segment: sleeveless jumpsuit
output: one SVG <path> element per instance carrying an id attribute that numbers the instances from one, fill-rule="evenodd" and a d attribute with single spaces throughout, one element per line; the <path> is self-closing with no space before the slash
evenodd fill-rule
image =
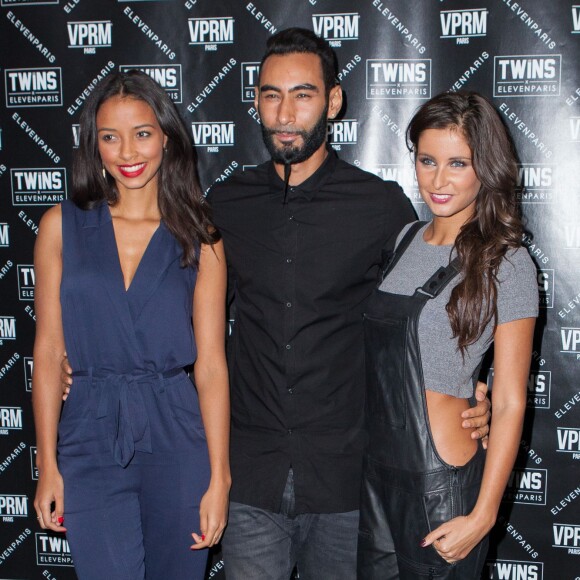
<path id="1" fill-rule="evenodd" d="M 369 299 L 364 319 L 367 390 L 366 412 L 369 440 L 364 462 L 358 549 L 358 579 L 363 580 L 417 580 L 422 579 L 475 580 L 480 577 L 487 551 L 487 537 L 480 542 L 464 560 L 450 564 L 440 557 L 432 546 L 422 548 L 419 543 L 432 530 L 454 517 L 468 514 L 477 502 L 485 458 L 481 445 L 472 459 L 464 466 L 454 467 L 444 462 L 437 453 L 430 430 L 417 329 L 420 314 L 427 301 L 436 297 L 457 273 L 455 259 L 449 266 L 440 269 L 411 296 L 393 294 L 376 289 Z M 419 222 L 410 228 L 400 243 L 380 282 L 384 279 L 396 264 L 423 223 Z"/>
<path id="2" fill-rule="evenodd" d="M 149 243 L 129 289 L 125 291 L 110 212 L 105 203 L 90 211 L 79 210 L 70 200 L 62 203 L 63 267 L 61 290 L 62 316 L 66 349 L 73 372 L 73 386 L 63 408 L 59 425 L 58 462 L 64 481 L 65 528 L 79 579 L 136 580 L 190 580 L 203 577 L 208 551 L 191 551 L 192 532 L 199 532 L 199 502 L 209 483 L 209 459 L 196 390 L 183 369 L 195 362 L 196 352 L 191 321 L 196 269 L 180 267 L 181 247 L 162 222 Z"/>

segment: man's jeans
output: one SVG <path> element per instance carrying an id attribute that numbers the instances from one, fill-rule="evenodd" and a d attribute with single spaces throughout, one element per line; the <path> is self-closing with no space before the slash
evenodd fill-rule
<path id="1" fill-rule="evenodd" d="M 296 564 L 300 580 L 355 580 L 359 511 L 329 514 L 294 514 L 295 495 L 292 470 L 290 470 L 283 496 L 280 514 L 234 502 L 230 504 L 229 521 L 222 545 L 226 580 L 289 580 Z"/>

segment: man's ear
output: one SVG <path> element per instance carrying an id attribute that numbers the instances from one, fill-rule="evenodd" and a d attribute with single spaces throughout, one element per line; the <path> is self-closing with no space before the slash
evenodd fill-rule
<path id="1" fill-rule="evenodd" d="M 342 89 L 340 85 L 336 85 L 330 90 L 328 102 L 329 102 L 328 109 L 328 118 L 332 119 L 336 117 L 340 111 L 342 107 L 343 103 L 343 96 Z"/>

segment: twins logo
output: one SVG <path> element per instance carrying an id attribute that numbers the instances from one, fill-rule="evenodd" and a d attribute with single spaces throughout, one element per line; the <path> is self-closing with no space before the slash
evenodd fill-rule
<path id="1" fill-rule="evenodd" d="M 34 301 L 35 272 L 33 265 L 17 265 L 18 277 L 19 300 L 24 301 Z"/>
<path id="2" fill-rule="evenodd" d="M 428 99 L 431 95 L 431 59 L 368 59 L 366 70 L 366 99 L 407 99 L 411 98 Z"/>
<path id="3" fill-rule="evenodd" d="M 68 542 L 64 537 L 51 535 L 44 533 L 35 533 L 36 545 L 37 565 L 50 566 L 58 566 L 73 567 L 73 561 Z"/>
<path id="4" fill-rule="evenodd" d="M 554 304 L 554 269 L 542 269 L 537 271 L 537 280 L 539 293 L 540 307 L 543 308 L 553 308 Z"/>
<path id="5" fill-rule="evenodd" d="M 112 21 L 90 21 L 68 22 L 67 28 L 69 39 L 69 48 L 82 48 L 85 54 L 95 54 L 97 48 L 111 47 L 112 43 Z"/>
<path id="6" fill-rule="evenodd" d="M 446 10 L 440 12 L 441 35 L 440 38 L 451 39 L 456 39 L 456 44 L 468 44 L 470 38 L 486 36 L 487 30 L 487 23 L 488 9 L 467 9 L 465 10 Z"/>
<path id="7" fill-rule="evenodd" d="M 357 40 L 359 33 L 359 25 L 360 15 L 357 13 L 335 13 L 331 14 L 316 14 L 312 15 L 312 23 L 315 34 L 327 40 L 332 47 L 340 47 L 343 40 Z"/>
<path id="8" fill-rule="evenodd" d="M 24 107 L 62 106 L 63 102 L 62 83 L 62 71 L 60 67 L 43 67 L 37 68 L 5 69 L 6 103 L 7 108 Z"/>
<path id="9" fill-rule="evenodd" d="M 547 470 L 527 468 L 524 469 L 514 468 L 510 475 L 502 500 L 512 503 L 539 505 L 546 505 L 547 481 Z"/>
<path id="10" fill-rule="evenodd" d="M 258 84 L 259 80 L 259 62 L 243 62 L 241 65 L 241 74 L 242 102 L 253 102 L 255 97 L 255 88 Z"/>
<path id="11" fill-rule="evenodd" d="M 24 370 L 25 382 L 26 391 L 31 393 L 32 389 L 32 385 L 33 363 L 33 357 L 23 357 Z"/>
<path id="12" fill-rule="evenodd" d="M 66 174 L 64 168 L 33 168 L 19 169 L 11 169 L 11 180 L 13 205 L 18 206 L 34 205 L 41 206 L 54 205 L 63 201 L 67 197 L 66 182 Z"/>
<path id="13" fill-rule="evenodd" d="M 530 371 L 528 380 L 527 391 L 527 408 L 540 408 L 549 409 L 550 407 L 551 393 L 551 371 L 541 370 Z"/>
<path id="14" fill-rule="evenodd" d="M 155 80 L 167 93 L 174 103 L 182 103 L 182 71 L 180 63 L 170 65 L 121 65 L 119 68 L 120 72 L 126 72 L 133 69 L 143 72 Z"/>
<path id="15" fill-rule="evenodd" d="M 561 83 L 561 55 L 508 55 L 494 57 L 494 97 L 526 97 L 559 96 Z"/>
<path id="16" fill-rule="evenodd" d="M 541 562 L 517 561 L 513 560 L 496 560 L 486 562 L 486 577 L 490 580 L 543 580 L 543 572 L 544 564 Z"/>
<path id="17" fill-rule="evenodd" d="M 553 175 L 554 171 L 554 164 L 530 163 L 521 163 L 518 168 L 519 185 L 517 193 L 519 200 L 523 203 L 548 203 L 554 201 Z"/>

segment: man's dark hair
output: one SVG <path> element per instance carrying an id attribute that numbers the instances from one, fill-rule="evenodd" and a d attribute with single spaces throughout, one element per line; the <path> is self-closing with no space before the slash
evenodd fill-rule
<path id="1" fill-rule="evenodd" d="M 320 57 L 326 94 L 328 95 L 331 89 L 338 84 L 337 77 L 338 68 L 336 55 L 332 49 L 326 41 L 316 35 L 313 31 L 302 28 L 295 27 L 282 30 L 268 39 L 266 51 L 259 66 L 262 67 L 266 59 L 272 55 L 283 55 L 301 53 L 314 54 Z"/>

